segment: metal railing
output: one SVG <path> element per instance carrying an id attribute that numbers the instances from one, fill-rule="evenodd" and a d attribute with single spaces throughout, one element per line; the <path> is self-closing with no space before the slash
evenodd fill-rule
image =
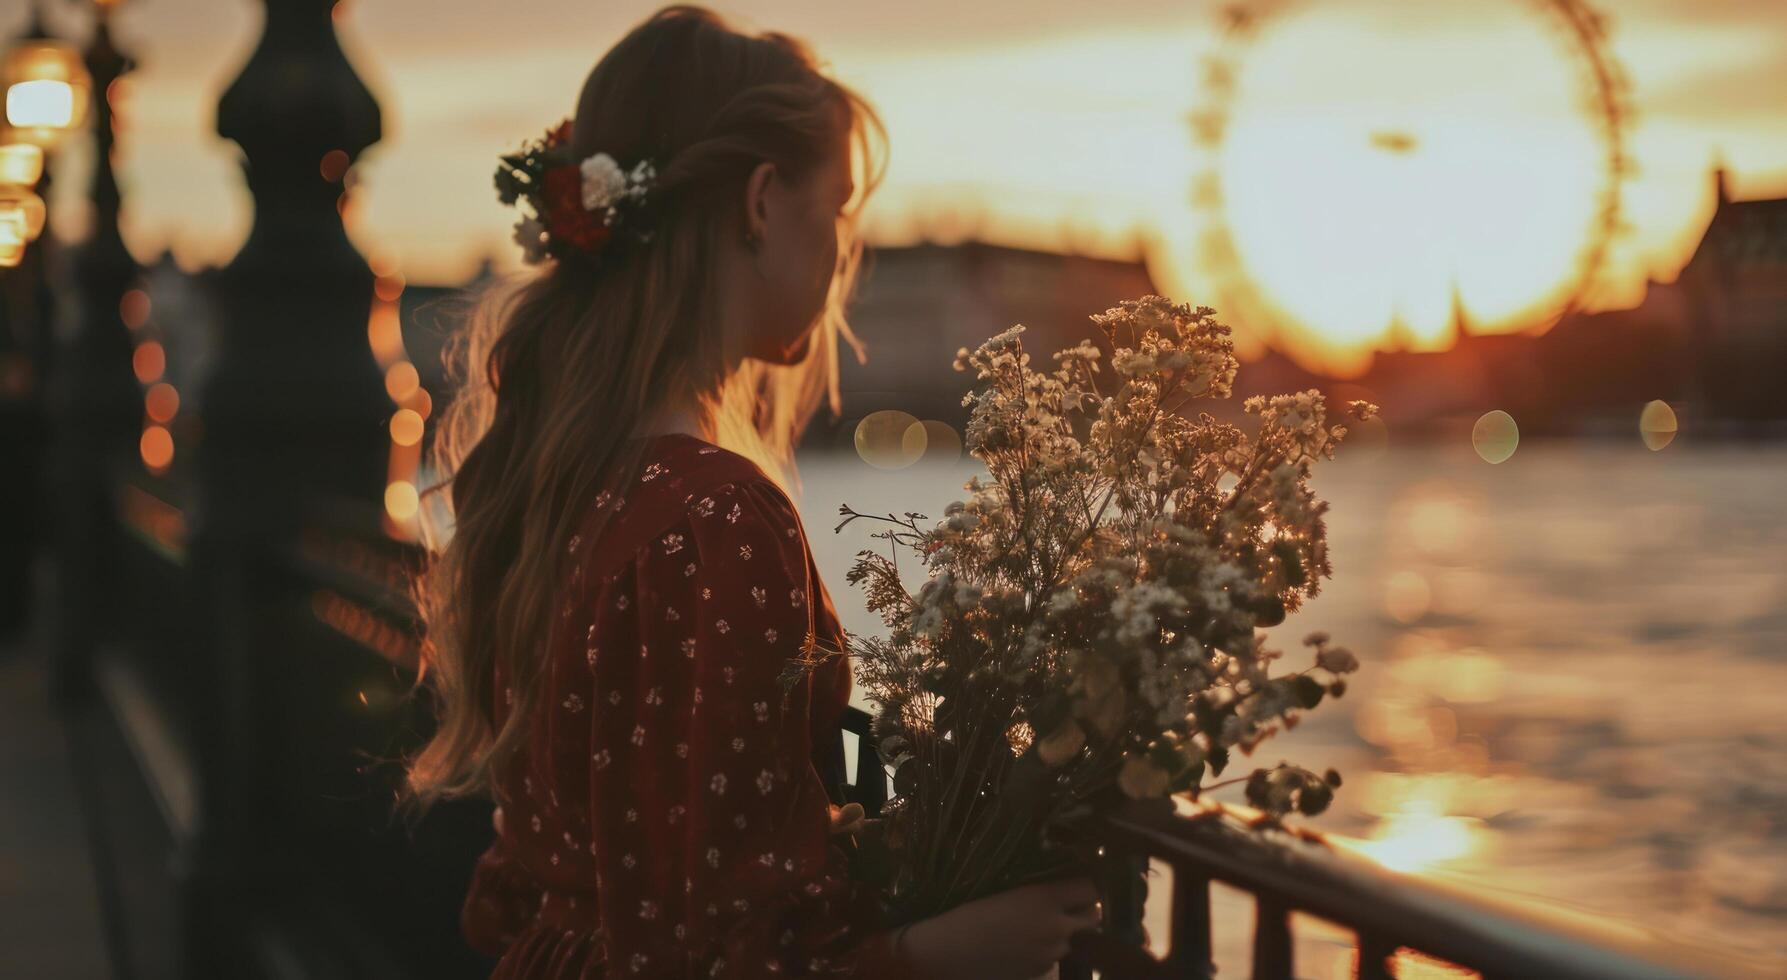
<path id="1" fill-rule="evenodd" d="M 1308 914 L 1356 934 L 1356 975 L 1365 980 L 1394 977 L 1401 951 L 1440 960 L 1488 978 L 1558 978 L 1562 980 L 1634 980 L 1705 975 L 1704 969 L 1682 965 L 1682 952 L 1659 944 L 1641 945 L 1614 934 L 1545 920 L 1540 914 L 1430 881 L 1397 873 L 1332 848 L 1317 836 L 1252 825 L 1236 811 L 1213 805 L 1194 813 L 1140 807 L 1106 820 L 1106 852 L 1154 859 L 1172 868 L 1170 928 L 1164 959 L 1101 934 L 1086 934 L 1060 972 L 1061 980 L 1090 980 L 1094 971 L 1106 979 L 1203 978 L 1213 976 L 1211 885 L 1215 881 L 1250 894 L 1256 908 L 1250 973 L 1257 980 L 1278 980 L 1295 976 L 1292 913 Z"/>
<path id="2" fill-rule="evenodd" d="M 1398 874 L 1324 844 L 1317 836 L 1248 824 L 1241 812 L 1214 807 L 1192 813 L 1139 805 L 1106 820 L 1100 834 L 1109 858 L 1140 867 L 1154 861 L 1172 868 L 1170 887 L 1153 900 L 1169 902 L 1163 957 L 1105 931 L 1081 936 L 1060 980 L 1188 978 L 1213 976 L 1212 884 L 1220 883 L 1251 895 L 1256 909 L 1250 970 L 1257 979 L 1295 976 L 1293 914 L 1313 916 L 1355 933 L 1359 978 L 1390 978 L 1404 949 L 1489 977 L 1654 978 L 1739 972 L 1702 964 L 1681 967 L 1680 952 L 1558 922 L 1435 882 Z M 276 780 L 251 794 L 280 799 L 280 805 L 254 811 L 279 815 L 276 837 L 291 847 L 314 839 L 319 852 L 349 851 L 379 878 L 432 884 L 428 892 L 452 893 L 487 825 L 480 813 L 453 814 L 443 840 L 422 849 L 378 815 L 388 808 L 357 768 L 368 757 L 394 758 L 395 745 L 427 724 L 403 693 L 413 667 L 413 614 L 399 586 L 410 548 L 386 538 L 367 522 L 327 520 L 307 525 L 256 591 L 260 598 L 231 616 L 252 623 L 254 656 L 236 662 L 278 675 L 249 685 L 269 720 L 282 718 Z M 180 513 L 139 485 L 124 484 L 117 500 L 136 592 L 185 570 Z M 863 710 L 846 708 L 839 733 L 857 776 L 845 795 L 875 813 L 886 800 L 887 786 Z M 476 962 L 422 964 L 421 953 L 389 935 L 385 954 L 428 975 L 476 975 Z M 1140 900 L 1112 894 L 1108 922 L 1141 922 Z M 443 920 L 432 947 L 449 938 L 451 901 L 442 900 L 426 912 Z M 139 735 L 138 713 L 112 704 L 121 728 Z M 371 885 L 350 875 L 346 891 L 330 892 L 338 905 Z M 165 666 L 170 649 L 132 659 L 136 668 Z M 155 652 L 149 632 L 127 629 L 143 655 Z M 164 766 L 145 766 L 144 778 L 159 786 Z M 221 799 L 213 776 L 211 791 L 196 799 L 215 807 Z M 1238 975 L 1237 964 L 1224 963 L 1224 975 Z M 166 610 L 166 597 L 149 605 Z"/>
<path id="3" fill-rule="evenodd" d="M 1434 882 L 1401 874 L 1332 848 L 1317 835 L 1255 825 L 1252 815 L 1215 804 L 1187 814 L 1165 805 L 1136 805 L 1125 813 L 1107 818 L 1101 834 L 1108 857 L 1165 863 L 1172 870 L 1166 951 L 1164 958 L 1101 931 L 1077 938 L 1074 955 L 1060 967 L 1060 980 L 1143 980 L 1214 977 L 1211 883 L 1227 885 L 1253 896 L 1256 911 L 1250 973 L 1257 980 L 1280 980 L 1296 975 L 1292 918 L 1295 913 L 1311 915 L 1356 934 L 1356 975 L 1364 980 L 1392 978 L 1403 951 L 1492 978 L 1557 978 L 1561 980 L 1638 980 L 1705 975 L 1704 965 L 1682 965 L 1683 951 L 1657 944 L 1640 948 L 1625 937 L 1545 920 L 1538 915 Z M 870 715 L 848 707 L 841 727 L 854 735 L 857 778 L 846 793 L 873 812 L 887 799 L 885 781 L 862 778 L 881 767 L 868 736 Z M 1141 922 L 1141 908 L 1107 907 L 1109 919 Z M 1225 975 L 1238 975 L 1233 964 L 1226 964 Z"/>

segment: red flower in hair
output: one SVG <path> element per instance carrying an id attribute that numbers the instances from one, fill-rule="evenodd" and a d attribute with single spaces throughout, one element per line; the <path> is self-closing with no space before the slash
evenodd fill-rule
<path id="1" fill-rule="evenodd" d="M 585 210 L 582 203 L 582 177 L 579 165 L 566 164 L 547 170 L 544 176 L 543 202 L 544 212 L 541 217 L 550 235 L 556 240 L 591 252 L 601 248 L 610 238 L 610 229 L 603 223 L 603 213 Z"/>

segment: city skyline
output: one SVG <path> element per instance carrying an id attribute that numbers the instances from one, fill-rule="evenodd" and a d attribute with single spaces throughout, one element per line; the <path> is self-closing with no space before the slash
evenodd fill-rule
<path id="1" fill-rule="evenodd" d="M 1555 282 L 1597 175 L 1568 60 L 1556 37 L 1519 5 L 1439 5 L 1414 20 L 1378 0 L 1328 1 L 1285 13 L 1247 59 L 1246 96 L 1220 166 L 1231 196 L 1227 212 L 1251 278 L 1307 328 L 1275 339 L 1313 360 L 1343 369 L 1381 341 L 1394 312 L 1418 345 L 1442 342 L 1456 281 L 1482 330 L 1511 330 Z M 1014 29 L 1003 12 L 922 4 L 866 17 L 808 2 L 721 6 L 750 24 L 800 35 L 882 109 L 893 145 L 889 180 L 870 210 L 869 233 L 879 243 L 974 237 L 1024 246 L 1120 257 L 1148 239 L 1150 270 L 1165 290 L 1192 301 L 1213 291 L 1195 244 L 1209 217 L 1187 203 L 1191 182 L 1204 167 L 1185 118 L 1200 103 L 1200 59 L 1216 45 L 1215 7 L 1122 2 L 1093 11 L 1043 4 Z M 458 281 L 489 255 L 512 268 L 508 213 L 488 190 L 495 155 L 565 113 L 590 62 L 656 4 L 627 4 L 599 10 L 554 0 L 490 16 L 485 6 L 454 0 L 385 3 L 343 5 L 337 14 L 350 57 L 384 104 L 386 137 L 361 160 L 349 230 L 364 253 L 397 263 L 413 281 Z M 1736 197 L 1779 196 L 1787 186 L 1787 130 L 1768 94 L 1787 84 L 1787 7 L 1751 0 L 1701 4 L 1643 0 L 1616 9 L 1610 49 L 1631 74 L 1637 115 L 1628 146 L 1637 168 L 1625 184 L 1627 233 L 1616 241 L 1595 306 L 1635 305 L 1647 278 L 1672 279 L 1711 215 L 1710 168 L 1724 162 Z M 123 97 L 119 168 L 126 192 L 125 239 L 142 260 L 168 246 L 187 269 L 226 261 L 246 235 L 251 209 L 231 147 L 211 131 L 216 96 L 239 69 L 259 28 L 256 4 L 158 0 L 121 9 L 117 33 L 144 63 Z M 1362 246 L 1356 217 L 1310 212 L 1375 184 L 1400 195 Z M 1350 117 L 1322 99 L 1364 104 L 1438 57 L 1455 65 L 1385 111 Z M 58 182 L 57 218 L 79 233 L 78 179 Z M 1399 158 L 1376 141 L 1380 130 L 1409 129 L 1419 148 Z M 1491 61 L 1524 58 L 1521 77 L 1484 78 Z M 1460 203 L 1456 213 L 1440 213 L 1407 186 Z M 1433 246 L 1433 237 L 1467 225 L 1473 234 Z M 1362 50 L 1382 71 L 1355 71 Z M 82 162 L 72 150 L 64 172 L 78 174 Z M 1381 267 L 1397 267 L 1396 279 L 1373 278 Z M 1298 168 L 1307 153 L 1323 165 Z"/>

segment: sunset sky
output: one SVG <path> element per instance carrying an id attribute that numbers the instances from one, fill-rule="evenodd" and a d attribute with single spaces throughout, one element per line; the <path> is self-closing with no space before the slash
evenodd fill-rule
<path id="1" fill-rule="evenodd" d="M 871 235 L 886 242 L 977 236 L 1008 243 L 1129 256 L 1143 239 L 1155 281 L 1178 298 L 1201 302 L 1218 289 L 1195 244 L 1211 216 L 1190 203 L 1194 176 L 1213 170 L 1227 188 L 1226 216 L 1248 276 L 1286 317 L 1254 328 L 1286 339 L 1309 359 L 1353 363 L 1399 315 L 1416 343 L 1442 336 L 1454 288 L 1489 329 L 1518 329 L 1569 273 L 1600 177 L 1596 134 L 1581 110 L 1580 64 L 1532 0 L 1312 0 L 1290 5 L 1240 57 L 1233 125 L 1222 156 L 1213 160 L 1193 143 L 1187 116 L 1212 102 L 1202 85 L 1202 58 L 1221 50 L 1217 4 L 1139 0 L 981 4 L 919 0 L 888 4 L 770 0 L 716 6 L 752 25 L 801 35 L 882 110 L 893 144 L 889 181 L 871 208 Z M 381 0 L 349 4 L 339 22 L 350 55 L 385 107 L 385 139 L 363 158 L 351 233 L 365 252 L 395 258 L 412 281 L 456 281 L 488 254 L 511 266 L 510 213 L 496 202 L 489 180 L 496 156 L 570 112 L 582 78 L 604 49 L 658 5 L 584 0 Z M 1711 209 L 1711 165 L 1724 161 L 1738 197 L 1787 195 L 1787 2 L 1767 0 L 1602 0 L 1613 17 L 1611 52 L 1630 74 L 1637 115 L 1627 144 L 1638 168 L 1625 185 L 1628 230 L 1617 243 L 1598 304 L 1636 303 L 1646 277 L 1673 279 Z M 260 5 L 249 0 L 133 0 L 121 11 L 116 32 L 143 62 L 127 95 L 121 164 L 129 245 L 145 261 L 169 247 L 185 268 L 226 261 L 245 238 L 252 214 L 232 148 L 212 132 L 216 100 L 259 36 Z M 54 208 L 68 233 L 79 232 L 79 153 L 69 152 Z M 0 30 L 23 28 L 22 3 L 7 3 Z M 1386 148 L 1384 134 L 1408 140 L 1400 153 Z"/>

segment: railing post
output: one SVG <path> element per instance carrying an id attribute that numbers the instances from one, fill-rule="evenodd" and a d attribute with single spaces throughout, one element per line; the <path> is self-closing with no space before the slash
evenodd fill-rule
<path id="1" fill-rule="evenodd" d="M 1254 935 L 1253 956 L 1253 980 L 1290 980 L 1294 969 L 1292 941 L 1289 925 L 1289 909 L 1279 898 L 1263 894 L 1256 896 L 1257 918 Z"/>
<path id="2" fill-rule="evenodd" d="M 1357 972 L 1358 980 L 1391 980 L 1394 976 L 1392 962 L 1395 952 L 1395 944 L 1387 941 L 1382 937 L 1375 934 L 1361 933 L 1358 937 L 1358 954 L 1359 958 Z"/>
<path id="3" fill-rule="evenodd" d="M 292 546 L 308 505 L 321 498 L 354 499 L 376 507 L 384 484 L 385 422 L 392 409 L 367 340 L 374 276 L 344 232 L 342 180 L 352 162 L 381 136 L 380 107 L 346 58 L 335 32 L 336 0 L 263 0 L 265 19 L 257 48 L 217 105 L 217 131 L 239 145 L 256 213 L 251 235 L 220 277 L 221 337 L 201 399 L 202 443 L 197 448 L 198 495 L 191 549 L 197 637 L 211 667 L 199 719 L 203 807 L 209 828 L 193 861 L 195 974 L 233 977 L 233 959 L 247 954 L 242 920 L 256 911 L 267 885 L 256 868 L 272 856 L 279 814 L 273 805 L 284 745 L 275 727 L 280 717 L 278 649 L 260 618 L 280 598 L 274 556 Z"/>
<path id="4" fill-rule="evenodd" d="M 1174 886 L 1171 912 L 1173 924 L 1167 961 L 1175 972 L 1186 977 L 1207 978 L 1211 976 L 1213 964 L 1210 901 L 1210 882 L 1208 877 L 1196 873 L 1192 868 L 1180 865 L 1174 867 Z"/>

